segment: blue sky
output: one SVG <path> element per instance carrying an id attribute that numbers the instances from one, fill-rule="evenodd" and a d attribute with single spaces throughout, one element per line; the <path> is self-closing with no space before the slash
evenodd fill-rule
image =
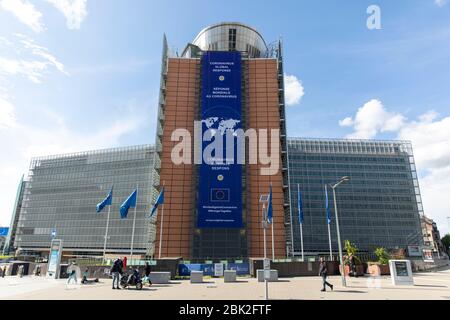
<path id="1" fill-rule="evenodd" d="M 292 102 L 288 109 L 288 136 L 309 137 L 396 138 L 412 140 L 414 146 L 426 214 L 435 219 L 443 232 L 448 230 L 446 196 L 450 191 L 450 2 L 438 0 L 366 1 L 362 0 L 346 1 L 183 1 L 158 2 L 143 0 L 125 1 L 107 0 L 0 0 L 0 146 L 5 154 L 0 160 L 0 225 L 8 225 L 18 180 L 28 169 L 30 157 L 106 147 L 153 143 L 159 82 L 162 36 L 166 32 L 171 48 L 180 50 L 205 26 L 222 21 L 237 21 L 255 26 L 269 43 L 283 37 L 285 53 L 285 69 L 291 84 L 287 93 Z M 366 25 L 367 6 L 377 4 L 381 10 L 381 30 L 369 30 Z"/>

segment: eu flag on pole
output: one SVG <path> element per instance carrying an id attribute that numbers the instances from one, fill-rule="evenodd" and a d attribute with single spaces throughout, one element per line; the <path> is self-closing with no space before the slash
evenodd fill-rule
<path id="1" fill-rule="evenodd" d="M 299 183 L 298 185 L 298 205 L 299 223 L 302 224 L 303 224 L 304 218 L 303 210 L 302 197 L 299 187 Z"/>
<path id="2" fill-rule="evenodd" d="M 136 206 L 137 198 L 137 188 L 122 204 L 120 207 L 120 214 L 122 219 L 126 218 L 128 214 L 128 211 L 130 207 L 134 207 Z"/>
<path id="3" fill-rule="evenodd" d="M 267 221 L 268 223 L 272 223 L 273 212 L 272 201 L 272 184 L 270 184 L 269 198 L 268 200 L 267 217 Z"/>
<path id="4" fill-rule="evenodd" d="M 327 218 L 327 223 L 330 224 L 331 222 L 331 215 L 329 205 L 327 189 L 327 187 L 325 184 L 325 203 Z"/>
<path id="5" fill-rule="evenodd" d="M 164 203 L 164 187 L 162 187 L 162 189 L 156 200 L 155 204 L 154 204 L 150 214 L 150 217 L 153 216 L 157 209 L 159 205 Z"/>
<path id="6" fill-rule="evenodd" d="M 105 199 L 96 206 L 96 212 L 99 213 L 103 210 L 105 206 L 113 204 L 112 203 L 112 196 L 113 190 L 111 187 L 111 190 Z"/>

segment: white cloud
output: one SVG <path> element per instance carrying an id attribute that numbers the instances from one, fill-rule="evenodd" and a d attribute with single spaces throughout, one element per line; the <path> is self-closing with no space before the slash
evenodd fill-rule
<path id="1" fill-rule="evenodd" d="M 388 112 L 379 100 L 372 99 L 359 108 L 354 118 L 348 117 L 338 122 L 342 126 L 353 126 L 355 131 L 351 134 L 346 137 L 351 138 L 369 139 L 375 137 L 379 132 L 396 131 L 403 125 L 404 118 L 401 114 Z"/>
<path id="2" fill-rule="evenodd" d="M 441 119 L 438 119 L 438 114 L 432 111 L 430 111 L 421 116 L 417 121 L 412 121 L 408 122 L 399 130 L 398 137 L 400 139 L 407 139 L 413 141 L 416 161 L 420 166 L 432 171 L 435 170 L 450 167 L 450 117 L 445 117 Z"/>
<path id="3" fill-rule="evenodd" d="M 439 7 L 441 7 L 445 5 L 447 1 L 448 0 L 435 0 L 434 3 Z"/>
<path id="4" fill-rule="evenodd" d="M 8 101 L 6 97 L 2 97 L 0 94 L 0 133 L 2 131 L 1 130 L 7 128 L 14 127 L 16 123 L 16 119 L 14 110 L 14 106 Z"/>
<path id="5" fill-rule="evenodd" d="M 292 75 L 285 74 L 284 76 L 285 92 L 285 101 L 287 106 L 290 106 L 299 104 L 301 99 L 304 95 L 304 89 L 301 82 L 296 76 Z"/>
<path id="6" fill-rule="evenodd" d="M 10 12 L 20 21 L 25 24 L 37 33 L 44 31 L 44 25 L 41 19 L 43 14 L 35 8 L 34 5 L 27 0 L 0 0 L 0 8 Z"/>
<path id="7" fill-rule="evenodd" d="M 51 54 L 47 48 L 35 44 L 34 40 L 22 35 L 16 35 L 16 38 L 18 38 L 17 45 L 6 39 L 4 40 L 0 39 L 0 49 L 5 52 L 9 50 L 13 52 L 10 58 L 0 57 L 0 76 L 13 76 L 18 75 L 26 77 L 31 81 L 37 84 L 41 83 L 45 74 L 48 73 L 50 68 L 53 67 L 65 74 L 68 75 L 64 68 L 64 65 L 60 62 Z"/>
<path id="8" fill-rule="evenodd" d="M 36 125 L 27 125 L 21 121 L 20 117 L 7 127 L 0 127 L 0 150 L 8 150 L 7 156 L 0 158 L 0 211 L 0 226 L 8 225 L 15 197 L 16 187 L 23 173 L 26 177 L 31 157 L 68 153 L 118 146 L 123 136 L 131 133 L 147 124 L 146 117 L 142 117 L 142 109 L 132 101 L 124 107 L 120 107 L 117 114 L 121 116 L 105 115 L 105 123 L 110 124 L 85 132 L 73 129 L 69 126 L 71 122 L 59 114 L 44 109 L 39 111 L 41 121 L 35 121 Z M 11 101 L 7 101 L 10 114 L 14 118 L 15 106 Z M 0 119 L 4 119 L 2 113 L 0 113 Z M 0 104 L 0 110 L 4 109 Z"/>
<path id="9" fill-rule="evenodd" d="M 368 102 L 358 110 L 354 119 L 348 117 L 338 123 L 342 126 L 349 126 L 353 128 L 354 132 L 346 137 L 355 138 L 374 138 L 379 132 L 390 131 L 396 133 L 396 138 L 402 140 L 411 140 L 417 168 L 421 174 L 420 184 L 425 214 L 436 220 L 442 233 L 449 232 L 446 221 L 448 213 L 447 197 L 450 193 L 450 116 L 440 117 L 435 111 L 429 111 L 421 115 L 415 120 L 409 120 L 401 114 L 387 111 L 379 100 L 374 99 Z"/>
<path id="10" fill-rule="evenodd" d="M 84 20 L 87 15 L 87 0 L 44 0 L 50 3 L 63 14 L 66 18 L 66 24 L 69 29 L 80 29 L 82 21 Z"/>
<path id="11" fill-rule="evenodd" d="M 353 124 L 353 119 L 351 117 L 348 117 L 344 118 L 345 119 L 339 121 L 339 125 L 342 126 L 346 127 L 347 126 L 352 126 Z"/>

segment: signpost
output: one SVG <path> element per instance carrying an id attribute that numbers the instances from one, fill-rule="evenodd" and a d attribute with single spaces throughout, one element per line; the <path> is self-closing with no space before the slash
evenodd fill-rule
<path id="1" fill-rule="evenodd" d="M 410 245 L 407 247 L 408 251 L 408 256 L 413 257 L 413 256 L 418 257 L 422 257 L 422 253 L 420 249 L 420 246 L 416 245 Z"/>
<path id="2" fill-rule="evenodd" d="M 270 280 L 270 259 L 267 259 L 267 258 L 263 260 L 264 277 L 265 280 Z"/>
<path id="3" fill-rule="evenodd" d="M 260 195 L 259 203 L 263 203 L 262 212 L 262 224 L 264 240 L 264 254 L 263 267 L 264 271 L 265 293 L 265 300 L 268 300 L 268 281 L 270 278 L 270 259 L 267 258 L 266 232 L 266 230 L 268 227 L 268 217 L 267 215 L 266 202 L 268 205 L 269 201 L 269 195 L 267 194 Z"/>
<path id="4" fill-rule="evenodd" d="M 414 285 L 414 280 L 413 282 L 411 263 L 409 260 L 389 260 L 390 271 L 391 275 L 392 284 L 396 286 L 397 285 Z"/>
<path id="5" fill-rule="evenodd" d="M 57 279 L 59 278 L 60 268 L 60 264 L 62 252 L 62 240 L 53 239 L 51 243 L 50 250 L 49 258 L 48 260 L 47 277 Z"/>
<path id="6" fill-rule="evenodd" d="M 224 276 L 224 265 L 221 263 L 218 263 L 214 264 L 214 274 L 216 277 L 220 277 Z"/>

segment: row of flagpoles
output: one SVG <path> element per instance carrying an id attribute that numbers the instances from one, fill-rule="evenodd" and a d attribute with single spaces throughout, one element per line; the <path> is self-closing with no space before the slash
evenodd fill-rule
<path id="1" fill-rule="evenodd" d="M 131 260 L 133 256 L 134 239 L 136 219 L 136 212 L 138 192 L 138 185 L 136 188 L 130 195 L 121 205 L 119 209 L 121 219 L 127 218 L 129 209 L 134 207 L 134 212 L 132 234 L 131 241 L 130 254 Z M 110 215 L 112 202 L 113 192 L 113 186 L 110 191 L 104 200 L 97 204 L 96 209 L 97 213 L 99 213 L 108 205 L 108 210 L 106 227 L 105 234 L 103 253 L 104 259 L 106 255 L 106 248 L 108 235 Z M 161 258 L 161 247 L 163 226 L 164 198 L 164 186 L 163 186 L 150 212 L 150 218 L 154 215 L 161 203 L 162 207 L 161 220 L 160 233 L 159 254 L 159 258 Z"/>
<path id="2" fill-rule="evenodd" d="M 297 189 L 298 195 L 298 203 L 297 207 L 298 211 L 298 218 L 300 231 L 301 243 L 301 250 L 302 260 L 304 260 L 303 234 L 303 224 L 304 220 L 303 205 L 302 198 L 300 190 L 300 186 L 301 185 L 297 184 L 298 190 Z M 329 241 L 329 248 L 330 260 L 332 260 L 332 254 L 331 233 L 330 229 L 331 219 L 331 214 L 329 206 L 328 196 L 327 189 L 327 185 L 324 186 L 325 190 L 325 203 L 326 215 L 328 231 Z"/>
<path id="3" fill-rule="evenodd" d="M 136 217 L 136 209 L 138 193 L 138 187 L 137 187 L 121 205 L 119 209 L 121 218 L 123 219 L 127 218 L 128 214 L 129 208 L 134 208 L 134 214 L 130 254 L 132 259 L 133 253 L 134 238 Z M 96 210 L 98 214 L 108 205 L 108 211 L 103 253 L 104 258 L 105 257 L 110 215 L 113 193 L 113 188 L 111 188 L 110 192 L 103 201 L 96 205 Z M 161 258 L 161 250 L 163 230 L 164 202 L 164 184 L 150 212 L 150 218 L 154 215 L 157 210 L 159 205 L 162 205 L 159 246 L 159 258 Z M 304 260 L 303 233 L 303 224 L 304 220 L 303 205 L 300 189 L 300 185 L 298 183 L 298 218 L 300 230 L 302 260 Z M 270 184 L 267 213 L 267 222 L 271 224 L 272 232 L 272 254 L 274 257 L 274 233 L 272 219 L 273 221 L 272 192 L 272 187 Z M 328 230 L 330 258 L 332 261 L 332 250 L 330 224 L 331 224 L 331 216 L 328 198 L 327 187 L 325 184 L 325 204 Z"/>

